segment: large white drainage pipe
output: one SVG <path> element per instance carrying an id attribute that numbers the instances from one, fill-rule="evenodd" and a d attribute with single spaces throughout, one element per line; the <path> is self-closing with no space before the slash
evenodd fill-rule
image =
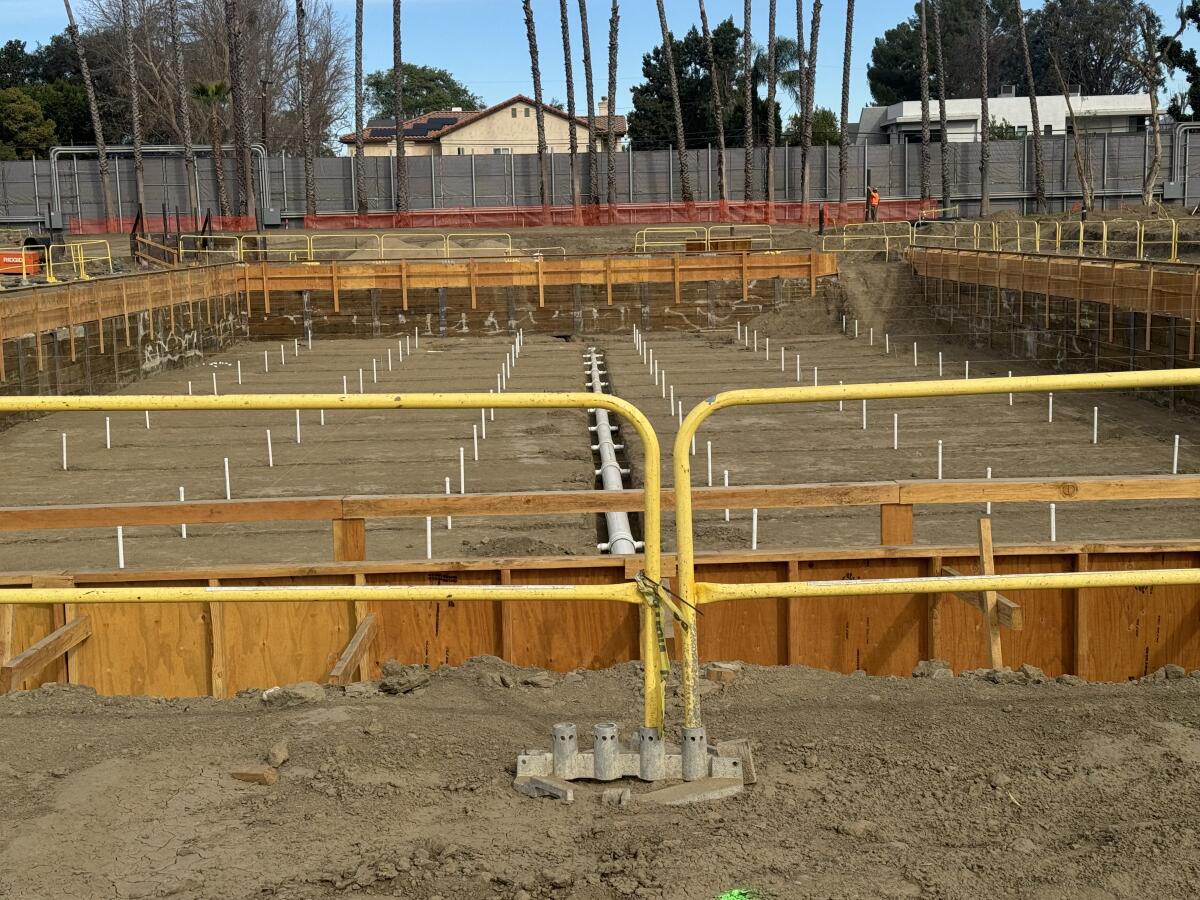
<path id="1" fill-rule="evenodd" d="M 616 452 L 619 447 L 613 443 L 612 435 L 616 428 L 611 424 L 608 410 L 597 408 L 592 410 L 596 424 L 589 429 L 595 433 L 596 441 L 592 449 L 598 452 L 601 467 L 594 471 L 600 478 L 604 490 L 618 491 L 625 489 L 624 476 L 629 474 L 629 470 L 621 468 Z M 627 512 L 607 512 L 605 516 L 608 541 L 597 546 L 601 551 L 616 555 L 631 555 L 636 553 L 644 546 L 634 538 Z M 603 381 L 602 356 L 593 348 L 589 348 L 585 361 L 588 373 L 588 386 L 593 393 L 602 394 L 607 383 Z"/>

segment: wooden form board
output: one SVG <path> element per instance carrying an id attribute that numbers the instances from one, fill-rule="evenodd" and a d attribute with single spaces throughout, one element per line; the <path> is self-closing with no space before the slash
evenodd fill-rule
<path id="1" fill-rule="evenodd" d="M 847 595 L 828 599 L 780 599 L 705 605 L 700 620 L 700 652 L 703 659 L 739 659 L 762 664 L 803 664 L 844 672 L 905 675 L 934 649 L 957 670 L 987 665 L 983 618 L 964 602 L 942 602 L 932 630 L 925 596 L 862 597 L 852 593 L 855 579 L 928 575 L 935 561 L 968 574 L 978 570 L 978 547 L 908 547 L 837 550 L 812 549 L 700 554 L 698 579 L 726 583 L 830 579 L 847 581 Z M 325 678 L 355 631 L 357 614 L 350 603 L 304 604 L 80 604 L 75 615 L 88 615 L 93 634 L 70 653 L 68 677 L 104 693 L 189 696 Z M 378 676 L 380 662 L 390 659 L 431 665 L 458 664 L 470 657 L 491 653 L 516 663 L 560 670 L 609 665 L 638 657 L 638 610 L 631 605 L 595 603 L 373 603 L 365 604 L 379 626 L 368 671 Z M 1099 680 L 1125 680 L 1170 663 L 1200 668 L 1200 588 L 1174 587 L 1142 592 L 1135 588 L 1009 592 L 1025 614 L 1024 630 L 1003 632 L 1005 664 L 1016 667 L 1027 661 L 1053 675 L 1071 672 Z M 389 583 L 394 584 L 600 584 L 621 582 L 641 565 L 638 558 L 563 558 L 398 562 L 349 561 L 310 566 L 255 566 L 199 571 L 135 571 L 75 574 L 79 586 L 215 584 L 224 585 Z M 999 573 L 1070 571 L 1086 556 L 1092 569 L 1200 567 L 1200 542 L 1121 544 L 1056 544 L 996 548 L 996 568 Z M 63 609 L 23 608 L 16 610 L 22 625 L 14 653 L 50 634 L 64 614 Z M 7 585 L 31 584 L 35 575 L 5 574 L 0 581 Z M 664 572 L 674 573 L 675 559 L 667 558 Z"/>
<path id="2" fill-rule="evenodd" d="M 1188 319 L 1197 318 L 1196 287 L 1198 266 L 1186 263 L 1109 260 L 1085 257 L 1069 257 L 988 251 L 912 248 L 909 257 L 915 273 L 921 276 L 995 288 L 1098 303 L 1141 312 L 1170 315 Z"/>

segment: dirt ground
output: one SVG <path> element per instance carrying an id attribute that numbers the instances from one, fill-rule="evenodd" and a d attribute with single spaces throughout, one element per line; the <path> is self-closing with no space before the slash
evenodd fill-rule
<path id="1" fill-rule="evenodd" d="M 629 897 L 680 900 L 830 898 L 1191 898 L 1200 893 L 1200 854 L 1192 802 L 1200 788 L 1200 677 L 1117 685 L 1060 683 L 998 684 L 976 677 L 929 679 L 852 677 L 801 669 L 748 669 L 727 685 L 703 681 L 709 738 L 745 737 L 753 741 L 759 780 L 741 796 L 700 806 L 663 808 L 637 800 L 645 786 L 632 782 L 633 802 L 623 807 L 600 803 L 601 784 L 579 783 L 573 805 L 521 797 L 510 787 L 515 757 L 523 748 L 547 748 L 553 722 L 575 721 L 586 750 L 594 722 L 617 720 L 625 737 L 637 732 L 637 665 L 522 682 L 540 674 L 487 659 L 431 672 L 429 685 L 413 694 L 387 697 L 362 684 L 281 709 L 266 705 L 256 692 L 231 701 L 96 698 L 85 688 L 49 687 L 0 699 L 0 896 L 25 900 L 170 897 L 221 900 L 403 897 L 413 900 L 594 900 Z M 272 786 L 241 783 L 229 774 L 245 763 L 259 763 L 282 741 L 289 755 Z"/>
<path id="2" fill-rule="evenodd" d="M 474 462 L 472 426 L 483 425 L 472 412 L 326 412 L 323 428 L 315 411 L 301 413 L 301 444 L 297 446 L 293 412 L 153 413 L 148 431 L 141 413 L 110 413 L 113 448 L 104 449 L 104 413 L 57 414 L 28 422 L 0 434 L 0 475 L 5 505 L 70 504 L 175 500 L 182 485 L 189 500 L 224 498 L 223 458 L 230 458 L 233 497 L 442 492 L 446 476 L 458 491 L 458 447 L 465 448 L 467 491 L 588 490 L 595 482 L 582 411 L 498 411 Z M 1171 473 L 1174 434 L 1181 435 L 1180 472 L 1200 469 L 1200 425 L 1192 415 L 1168 411 L 1130 396 L 1058 395 L 1051 424 L 1047 396 L 996 397 L 871 402 L 864 431 L 861 404 L 730 409 L 717 414 L 702 428 L 693 460 L 693 484 L 707 484 L 707 441 L 712 443 L 714 484 L 728 471 L 732 485 L 937 478 L 937 442 L 941 440 L 945 478 L 1024 477 Z M 530 334 L 510 387 L 515 390 L 578 390 L 584 387 L 583 356 L 590 345 L 606 351 L 612 389 L 648 413 L 664 445 L 664 482 L 671 484 L 670 453 L 679 418 L 668 411 L 671 388 L 685 411 L 717 390 L 795 385 L 795 357 L 800 355 L 802 384 L 846 383 L 937 378 L 940 351 L 944 378 L 974 376 L 1039 373 L 1027 364 L 921 332 L 910 282 L 901 265 L 847 266 L 843 294 L 811 303 L 806 297 L 777 312 L 752 307 L 749 339 L 736 341 L 732 316 L 702 334 L 676 330 L 645 335 L 665 375 L 657 386 L 626 333 L 565 340 Z M 400 363 L 400 338 L 315 341 L 312 351 L 287 344 L 282 367 L 278 344 L 247 343 L 196 365 L 152 375 L 124 392 L 211 393 L 213 373 L 223 394 L 234 390 L 240 361 L 246 393 L 333 391 L 357 392 L 360 367 L 366 391 L 489 390 L 510 344 L 506 336 L 423 337 L 417 347 Z M 313 522 L 190 527 L 186 542 L 175 527 L 130 527 L 124 533 L 129 568 L 324 560 L 332 555 L 328 524 Z M 498 539 L 508 555 L 593 554 L 600 536 L 594 517 L 566 516 L 540 521 L 523 518 L 456 518 L 450 531 L 435 521 L 434 558 L 495 556 Z M 1194 538 L 1195 502 L 1058 504 L 1055 533 L 1059 541 Z M 0 567 L 11 570 L 112 569 L 117 564 L 115 534 L 106 529 L 0 534 Z M 878 513 L 873 507 L 759 511 L 759 547 L 870 545 L 878 541 Z M 369 521 L 368 559 L 424 558 L 423 519 Z M 974 531 L 982 506 L 919 508 L 914 535 L 919 543 L 958 544 Z M 1048 504 L 1001 504 L 992 509 L 997 544 L 1037 542 L 1049 539 Z M 707 551 L 751 546 L 750 510 L 697 512 L 698 547 Z M 642 483 L 641 443 L 628 427 L 623 430 L 635 484 Z M 1099 443 L 1091 444 L 1093 406 L 1100 409 Z M 68 434 L 68 471 L 61 470 L 61 433 Z M 266 429 L 271 429 L 274 467 L 267 466 Z M 899 417 L 899 449 L 893 449 L 894 414 Z M 668 547 L 674 545 L 671 518 L 666 516 Z M 918 366 L 912 366 L 912 340 L 918 343 Z"/>

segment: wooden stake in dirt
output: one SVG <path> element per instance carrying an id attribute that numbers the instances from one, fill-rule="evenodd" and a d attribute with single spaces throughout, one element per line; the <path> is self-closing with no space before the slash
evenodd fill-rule
<path id="1" fill-rule="evenodd" d="M 64 471 L 68 470 L 67 455 L 67 437 L 66 433 L 61 433 L 61 442 L 62 470 Z"/>
<path id="2" fill-rule="evenodd" d="M 723 477 L 724 487 L 729 488 L 729 472 L 726 468 L 723 472 Z M 725 523 L 730 521 L 730 509 L 725 507 L 724 514 Z"/>
<path id="3" fill-rule="evenodd" d="M 110 417 L 105 416 L 105 441 L 107 450 L 111 450 L 111 422 Z"/>
<path id="4" fill-rule="evenodd" d="M 266 437 L 268 461 L 268 466 L 273 468 L 273 450 L 271 430 L 267 428 L 266 433 Z"/>
<path id="5" fill-rule="evenodd" d="M 447 496 L 451 495 L 451 482 L 450 477 L 446 476 L 444 481 L 445 493 Z M 446 526 L 447 530 L 452 530 L 452 517 L 448 515 L 446 518 Z"/>
<path id="6" fill-rule="evenodd" d="M 118 568 L 125 569 L 125 556 L 124 551 L 123 526 L 117 526 L 116 532 Z"/>
<path id="7" fill-rule="evenodd" d="M 179 486 L 179 502 L 185 502 L 185 490 L 184 486 Z M 187 523 L 181 523 L 181 536 L 183 540 L 187 538 Z"/>
<path id="8" fill-rule="evenodd" d="M 473 460 L 477 462 L 479 459 L 479 451 L 478 447 L 479 435 L 479 425 L 472 425 L 473 435 Z"/>
<path id="9" fill-rule="evenodd" d="M 226 499 L 231 501 L 231 486 L 229 464 L 229 459 L 224 457 L 224 466 L 225 488 Z"/>
<path id="10" fill-rule="evenodd" d="M 753 507 L 752 512 L 751 545 L 751 550 L 757 550 L 758 544 L 758 509 Z"/>

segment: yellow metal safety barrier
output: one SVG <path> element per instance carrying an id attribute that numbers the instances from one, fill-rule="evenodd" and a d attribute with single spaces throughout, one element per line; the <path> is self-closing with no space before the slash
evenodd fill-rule
<path id="1" fill-rule="evenodd" d="M 1200 569 L 1169 569 L 1141 572 L 1100 572 L 974 576 L 958 578 L 866 579 L 852 582 L 786 582 L 731 585 L 696 583 L 690 445 L 701 425 L 716 412 L 729 407 L 810 403 L 852 400 L 876 400 L 1101 390 L 1200 386 L 1200 369 L 972 379 L 952 381 L 924 381 L 728 391 L 709 398 L 691 409 L 676 434 L 673 451 L 675 518 L 677 537 L 677 585 L 684 626 L 682 687 L 685 729 L 702 727 L 695 691 L 699 671 L 696 627 L 697 607 L 705 603 L 766 597 L 783 598 L 853 594 L 938 593 L 963 590 L 1004 591 L 1031 590 L 1050 586 L 1079 587 L 1160 584 L 1200 584 Z"/>
<path id="2" fill-rule="evenodd" d="M 451 393 L 352 395 L 332 394 L 282 394 L 168 397 L 155 395 L 57 396 L 0 396 L 0 412 L 263 410 L 328 409 L 384 410 L 417 409 L 589 409 L 599 407 L 626 418 L 642 441 L 645 481 L 644 537 L 646 578 L 655 583 L 661 582 L 661 452 L 658 437 L 647 417 L 636 406 L 618 397 L 588 392 L 516 393 Z M 103 588 L 21 589 L 0 590 L 0 604 L 194 602 L 198 600 L 228 602 L 300 602 L 392 600 L 401 601 L 613 601 L 643 606 L 647 601 L 636 582 L 613 585 L 505 586 L 494 587 L 457 585 L 407 586 L 352 586 Z M 662 729 L 665 700 L 655 614 L 647 610 L 641 620 L 640 643 L 644 672 L 644 726 Z"/>
<path id="3" fill-rule="evenodd" d="M 448 233 L 445 238 L 446 258 L 487 257 L 499 257 L 510 255 L 512 251 L 512 234 L 497 232 L 480 232 L 476 233 Z"/>
<path id="4" fill-rule="evenodd" d="M 309 237 L 310 259 L 316 261 L 325 261 L 347 259 L 353 254 L 370 254 L 369 258 L 382 258 L 380 235 L 368 232 L 349 232 L 347 233 L 317 233 Z"/>
<path id="5" fill-rule="evenodd" d="M 750 241 L 751 250 L 774 250 L 774 239 L 773 226 L 766 224 L 730 224 L 710 226 L 705 229 L 705 248 L 710 252 L 721 248 L 722 243 L 733 241 Z"/>
<path id="6" fill-rule="evenodd" d="M 386 233 L 381 235 L 381 255 L 386 259 L 398 258 L 411 259 L 447 258 L 447 236 L 437 233 L 403 232 L 405 233 Z"/>
<path id="7" fill-rule="evenodd" d="M 311 236 L 303 234 L 273 233 L 242 235 L 240 239 L 242 261 L 313 261 Z"/>
<path id="8" fill-rule="evenodd" d="M 62 280 L 57 273 L 68 268 L 78 279 L 87 280 L 91 278 L 87 265 L 92 264 L 101 270 L 101 274 L 113 274 L 114 270 L 109 242 L 103 240 L 88 240 L 49 245 L 45 256 L 46 266 L 47 282 L 52 283 Z"/>
<path id="9" fill-rule="evenodd" d="M 912 240 L 912 246 L 940 249 L 978 249 L 980 231 L 978 223 L 958 221 L 942 222 L 936 223 L 936 228 L 930 226 L 914 228 Z"/>
<path id="10" fill-rule="evenodd" d="M 178 245 L 180 262 L 185 264 L 191 259 L 195 259 L 205 264 L 227 262 L 237 262 L 241 260 L 241 245 L 239 237 L 230 235 L 185 234 L 179 237 Z"/>
<path id="11" fill-rule="evenodd" d="M 1174 219 L 1156 219 L 1143 222 L 1141 244 L 1141 258 L 1148 259 L 1160 259 L 1170 262 L 1179 262 L 1178 254 L 1179 234 L 1178 221 Z M 1161 248 L 1157 254 L 1152 254 L 1151 248 Z"/>
<path id="12" fill-rule="evenodd" d="M 914 228 L 909 222 L 883 222 L 881 223 L 853 223 L 845 225 L 841 233 L 827 234 L 822 239 L 822 251 L 834 253 L 884 253 L 889 256 L 893 247 L 901 251 L 914 244 Z"/>
<path id="13" fill-rule="evenodd" d="M 919 214 L 918 221 L 930 221 L 959 216 L 959 205 L 954 205 L 946 207 L 922 210 Z"/>
<path id="14" fill-rule="evenodd" d="M 686 251 L 688 242 L 702 241 L 707 248 L 707 234 L 704 228 L 670 227 L 651 227 L 636 232 L 633 253 L 645 253 L 657 251 Z"/>

